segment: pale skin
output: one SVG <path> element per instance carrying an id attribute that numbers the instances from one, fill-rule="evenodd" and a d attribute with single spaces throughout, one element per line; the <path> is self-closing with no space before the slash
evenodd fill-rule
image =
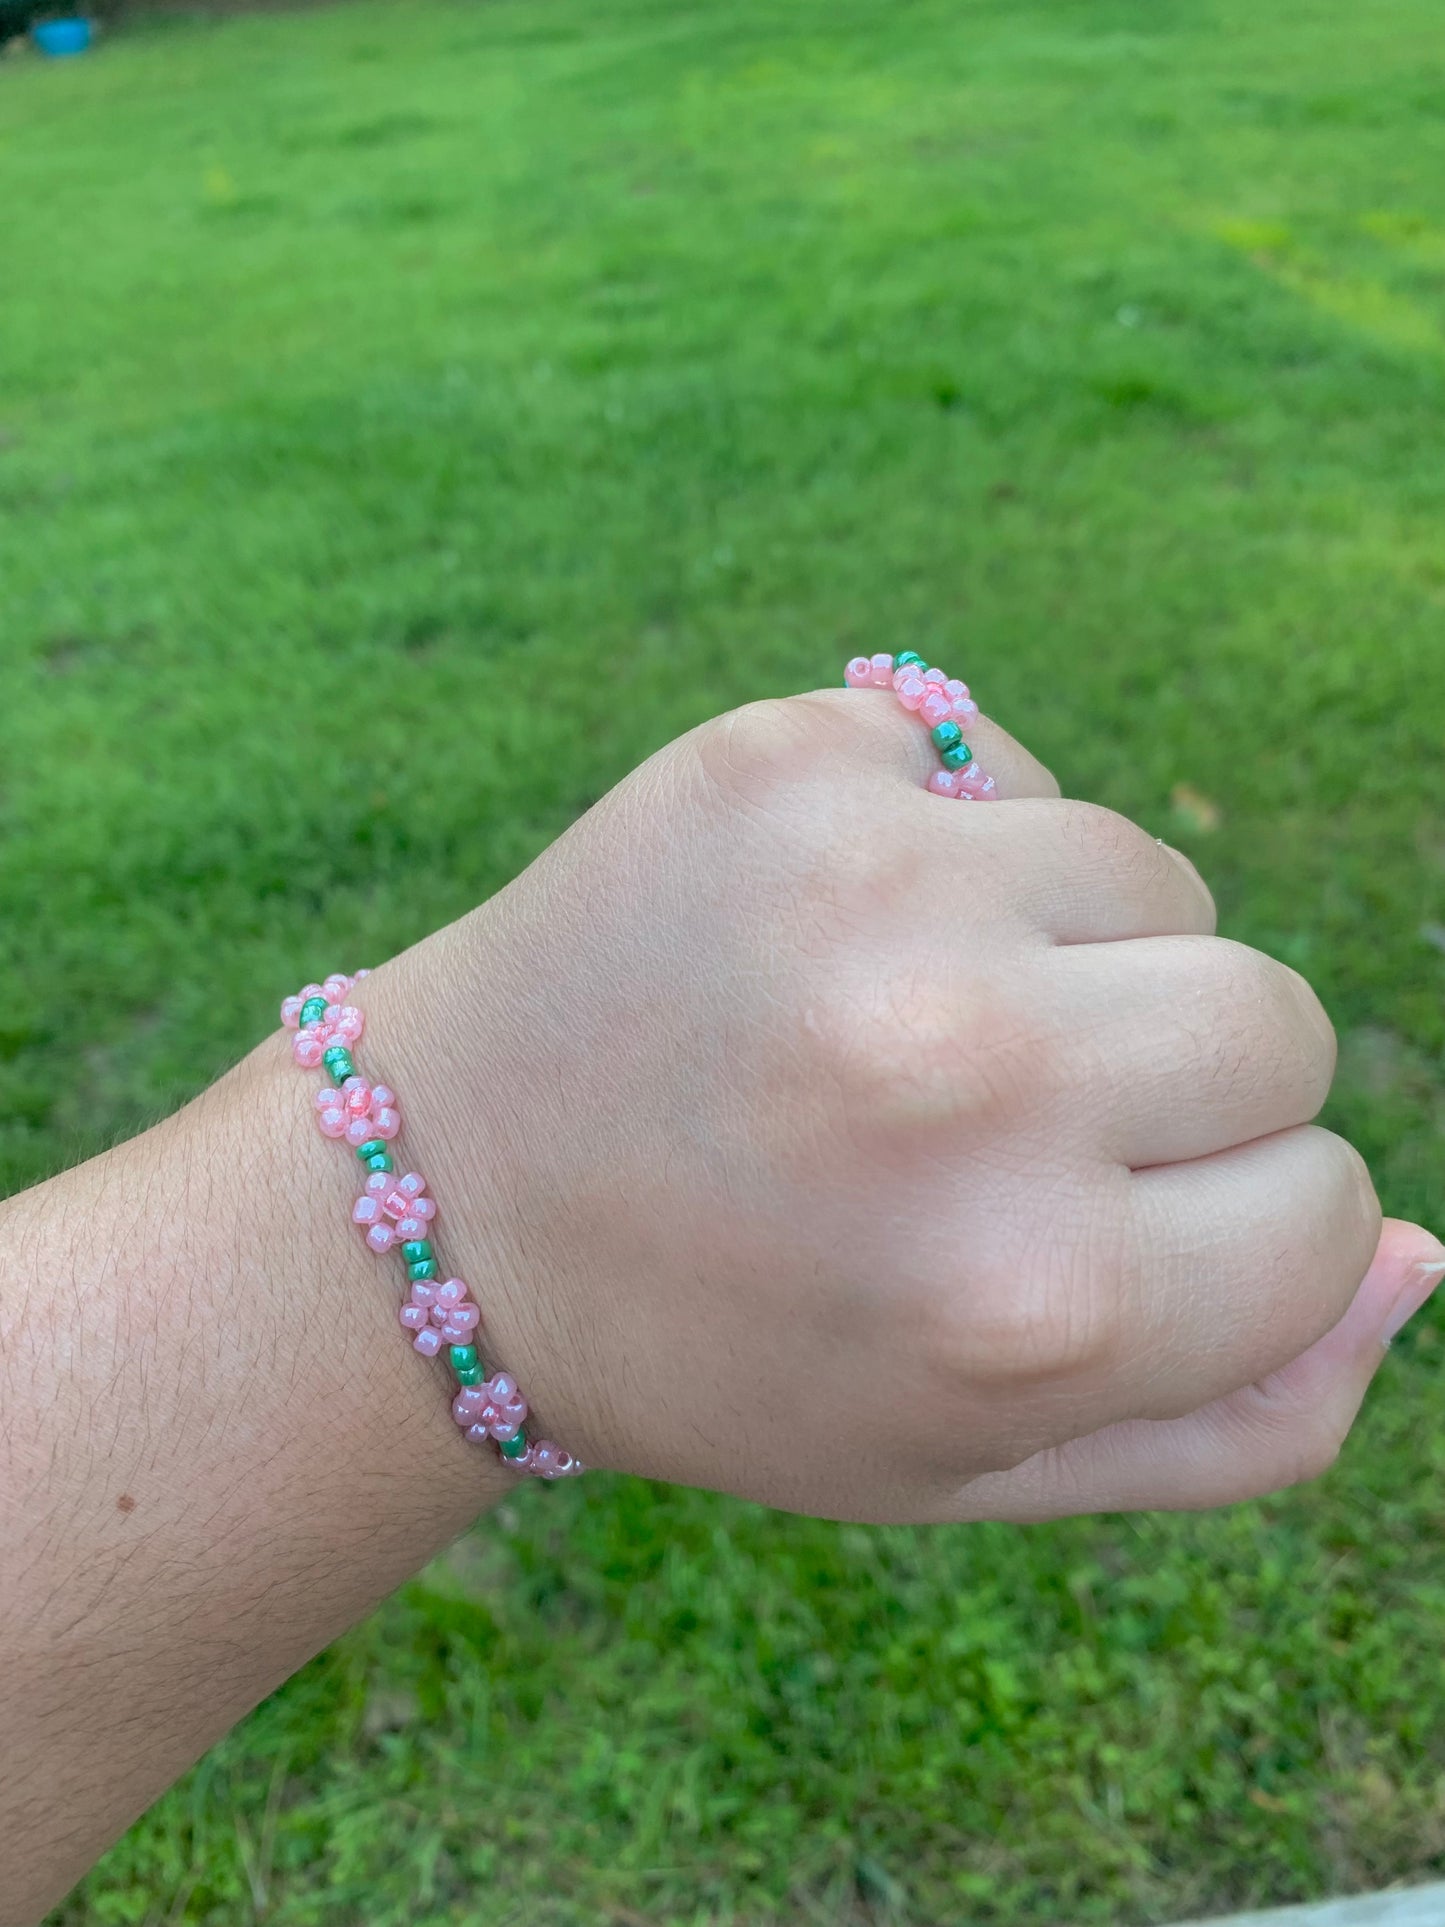
<path id="1" fill-rule="evenodd" d="M 1445 1250 L 1419 1227 L 1386 1223 L 1354 1150 L 1313 1124 L 1334 1070 L 1331 1027 L 1306 984 L 1283 966 L 1214 936 L 1214 905 L 1192 865 L 1116 815 L 1069 801 L 1027 752 L 985 721 L 975 743 L 1006 801 L 969 806 L 926 795 L 927 738 L 884 692 L 835 692 L 737 711 L 669 747 L 620 785 L 506 891 L 368 978 L 363 1066 L 403 1093 L 407 1154 L 439 1201 L 438 1244 L 484 1306 L 486 1355 L 518 1375 L 544 1428 L 591 1463 L 725 1490 L 796 1511 L 863 1520 L 1030 1520 L 1099 1510 L 1215 1506 L 1314 1476 L 1333 1461 L 1389 1339 L 1440 1279 Z M 309 1090 L 278 1035 L 157 1130 L 0 1206 L 0 1927 L 31 1927 L 134 1816 L 250 1706 L 513 1487 L 512 1475 L 464 1442 L 448 1416 L 445 1368 L 418 1360 L 396 1326 L 396 1264 L 370 1256 L 346 1220 L 356 1181 L 342 1150 L 315 1132 Z"/>

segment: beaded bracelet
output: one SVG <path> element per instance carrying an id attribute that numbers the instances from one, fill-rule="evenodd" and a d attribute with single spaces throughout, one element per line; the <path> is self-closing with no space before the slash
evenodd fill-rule
<path id="1" fill-rule="evenodd" d="M 963 728 L 976 720 L 979 713 L 966 684 L 925 663 L 920 654 L 908 650 L 896 655 L 880 654 L 850 659 L 843 674 L 847 688 L 893 688 L 905 710 L 918 713 L 929 727 L 933 744 L 939 750 L 942 767 L 930 777 L 927 787 L 931 792 L 960 800 L 997 801 L 996 780 L 982 771 L 974 760 L 972 751 L 963 738 Z"/>
<path id="2" fill-rule="evenodd" d="M 344 1000 L 354 985 L 368 974 L 364 969 L 351 978 L 338 972 L 282 1001 L 281 1021 L 291 1031 L 293 1060 L 304 1069 L 324 1068 L 332 1082 L 315 1093 L 316 1118 L 323 1137 L 348 1141 L 368 1175 L 351 1213 L 369 1248 L 380 1255 L 397 1246 L 410 1278 L 410 1299 L 400 1307 L 399 1321 L 422 1356 L 437 1357 L 445 1343 L 459 1389 L 451 1404 L 452 1417 L 471 1443 L 496 1442 L 503 1460 L 515 1468 L 550 1480 L 580 1473 L 584 1468 L 572 1454 L 548 1439 L 530 1443 L 524 1430 L 529 1407 L 512 1375 L 499 1370 L 489 1378 L 478 1351 L 482 1313 L 459 1278 L 441 1281 L 430 1235 L 437 1209 L 419 1172 L 396 1177 L 390 1145 L 402 1127 L 397 1095 L 384 1085 L 371 1085 L 358 1074 L 350 1051 L 364 1033 L 364 1012 Z"/>

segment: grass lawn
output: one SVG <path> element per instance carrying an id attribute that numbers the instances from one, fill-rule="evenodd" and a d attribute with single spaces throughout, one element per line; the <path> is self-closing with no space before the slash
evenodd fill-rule
<path id="1" fill-rule="evenodd" d="M 639 757 L 715 708 L 836 678 L 847 654 L 886 644 L 936 651 L 1077 790 L 1127 810 L 1191 850 L 1218 888 L 1226 928 L 1309 971 L 1343 1033 L 1334 1119 L 1366 1148 L 1390 1210 L 1445 1222 L 1445 459 L 1445 51 L 1438 0 L 888 0 L 423 0 L 135 24 L 81 62 L 0 64 L 0 1064 L 0 1184 L 18 1188 L 140 1126 L 202 1085 L 272 1022 L 279 992 L 336 959 L 377 959 L 494 890 Z M 260 1708 L 116 1848 L 55 1921 L 345 1927 L 662 1927 L 662 1923 L 1134 1923 L 1445 1872 L 1445 1321 L 1428 1313 L 1400 1342 L 1344 1462 L 1318 1488 L 1219 1517 L 1106 1519 L 1032 1531 L 839 1529 L 614 1477 L 526 1492 Z"/>

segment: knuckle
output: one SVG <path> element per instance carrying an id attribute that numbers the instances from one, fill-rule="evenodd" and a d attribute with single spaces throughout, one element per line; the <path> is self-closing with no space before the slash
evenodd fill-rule
<path id="1" fill-rule="evenodd" d="M 1335 1134 L 1321 1129 L 1313 1133 L 1321 1157 L 1331 1166 L 1327 1173 L 1327 1194 L 1334 1208 L 1328 1213 L 1330 1247 L 1345 1262 L 1346 1270 L 1357 1268 L 1354 1283 L 1362 1276 L 1377 1242 L 1382 1213 L 1379 1199 L 1366 1160 L 1352 1144 Z"/>
<path id="2" fill-rule="evenodd" d="M 1349 1425 L 1328 1415 L 1316 1416 L 1310 1423 L 1302 1449 L 1295 1483 L 1306 1483 L 1322 1477 L 1334 1467 L 1340 1458 L 1349 1430 Z"/>
<path id="3" fill-rule="evenodd" d="M 1167 855 L 1153 838 L 1132 820 L 1105 806 L 1078 800 L 1070 800 L 1060 805 L 1061 834 L 1071 846 L 1099 868 L 1154 877 L 1162 874 Z"/>
<path id="4" fill-rule="evenodd" d="M 1299 972 L 1253 947 L 1227 940 L 1214 939 L 1215 951 L 1223 966 L 1223 991 L 1229 1003 L 1265 1045 L 1264 1059 L 1302 1084 L 1316 1111 L 1325 1100 L 1334 1077 L 1337 1048 L 1334 1028 L 1315 991 Z"/>
<path id="5" fill-rule="evenodd" d="M 951 1141 L 961 1134 L 983 1140 L 1003 1131 L 1040 1105 L 1058 1072 L 1037 1019 L 1012 992 L 980 979 L 949 990 L 929 973 L 910 978 L 900 971 L 874 987 L 866 998 L 833 989 L 811 1001 L 807 1024 L 816 1060 L 841 1103 L 842 1115 L 855 1141 L 871 1148 L 886 1145 L 894 1153 L 923 1149 L 941 1132 Z"/>
<path id="6" fill-rule="evenodd" d="M 1279 1467 L 1278 1484 L 1288 1486 L 1309 1483 L 1327 1474 L 1337 1463 L 1350 1430 L 1350 1418 L 1328 1403 L 1305 1410 L 1293 1396 L 1277 1400 L 1269 1416 Z"/>
<path id="7" fill-rule="evenodd" d="M 1181 853 L 1162 843 L 1131 819 L 1104 806 L 1071 799 L 1060 806 L 1061 835 L 1069 849 L 1107 883 L 1145 901 L 1160 901 L 1198 930 L 1212 934 L 1218 918 L 1213 896 L 1194 864 Z"/>
<path id="8" fill-rule="evenodd" d="M 1157 846 L 1160 855 L 1173 865 L 1178 875 L 1183 877 L 1186 891 L 1194 898 L 1200 931 L 1204 934 L 1213 935 L 1217 928 L 1218 915 L 1216 902 L 1212 891 L 1191 859 L 1174 846 Z"/>
<path id="9" fill-rule="evenodd" d="M 814 767 L 827 742 L 813 703 L 806 696 L 757 700 L 709 721 L 693 734 L 693 746 L 704 775 L 726 801 L 765 802 L 781 785 L 793 783 Z"/>
<path id="10" fill-rule="evenodd" d="M 1118 1296 L 1087 1247 L 1061 1234 L 1061 1249 L 1051 1258 L 1045 1255 L 1021 1273 L 1009 1267 L 971 1271 L 966 1292 L 954 1281 L 946 1294 L 938 1294 L 928 1331 L 930 1356 L 951 1385 L 1028 1391 L 1046 1398 L 1050 1390 L 1101 1378 L 1118 1364 L 1123 1336 Z"/>

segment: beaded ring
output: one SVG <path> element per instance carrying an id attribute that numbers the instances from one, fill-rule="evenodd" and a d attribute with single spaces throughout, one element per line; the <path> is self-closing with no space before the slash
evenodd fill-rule
<path id="1" fill-rule="evenodd" d="M 379 1255 L 398 1247 L 410 1281 L 410 1297 L 399 1309 L 399 1322 L 423 1357 L 437 1357 L 445 1343 L 459 1389 L 451 1404 L 452 1417 L 471 1443 L 496 1442 L 503 1460 L 517 1469 L 550 1479 L 579 1474 L 585 1469 L 571 1453 L 548 1439 L 530 1443 L 524 1430 L 529 1408 L 513 1376 L 500 1370 L 489 1378 L 477 1349 L 482 1317 L 465 1284 L 455 1277 L 441 1282 L 430 1233 L 437 1209 L 419 1172 L 396 1177 L 390 1146 L 402 1126 L 397 1095 L 384 1085 L 371 1085 L 357 1073 L 351 1051 L 364 1032 L 365 1013 L 344 1001 L 354 985 L 368 974 L 364 969 L 351 978 L 338 972 L 282 1001 L 281 1021 L 293 1033 L 292 1058 L 304 1069 L 324 1068 L 332 1082 L 315 1093 L 315 1113 L 323 1137 L 347 1140 L 367 1174 L 351 1215 L 370 1249 Z"/>
<path id="2" fill-rule="evenodd" d="M 932 741 L 939 752 L 942 768 L 933 774 L 926 785 L 931 792 L 959 800 L 998 801 L 995 779 L 980 769 L 962 733 L 980 715 L 966 684 L 925 663 L 920 654 L 906 650 L 895 656 L 883 653 L 849 660 L 843 676 L 848 688 L 892 688 L 905 709 L 918 714 L 929 727 Z"/>

